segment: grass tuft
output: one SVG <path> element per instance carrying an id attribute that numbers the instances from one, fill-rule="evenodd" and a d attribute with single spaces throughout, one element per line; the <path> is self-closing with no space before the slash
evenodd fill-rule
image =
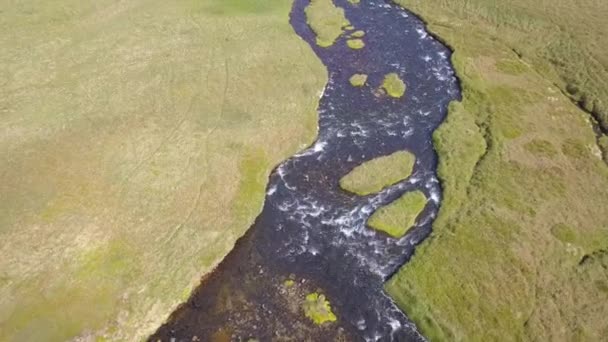
<path id="1" fill-rule="evenodd" d="M 405 93 L 406 89 L 406 85 L 405 84 L 396 73 L 388 73 L 385 77 L 381 86 L 388 95 L 394 98 L 398 98 L 402 97 Z"/>
<path id="2" fill-rule="evenodd" d="M 307 295 L 303 304 L 302 305 L 306 318 L 307 316 L 314 324 L 321 325 L 330 322 L 334 322 L 338 319 L 332 311 L 330 303 L 325 297 L 325 295 L 314 292 Z"/>
<path id="3" fill-rule="evenodd" d="M 361 49 L 365 47 L 365 44 L 363 40 L 361 39 L 348 39 L 346 42 L 348 47 L 352 49 L 357 50 Z"/>
<path id="4" fill-rule="evenodd" d="M 350 84 L 354 87 L 362 87 L 366 83 L 368 76 L 365 74 L 353 74 L 349 79 Z"/>

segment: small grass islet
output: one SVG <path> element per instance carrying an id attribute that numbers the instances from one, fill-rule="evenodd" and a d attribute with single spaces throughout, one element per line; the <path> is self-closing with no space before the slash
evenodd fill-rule
<path id="1" fill-rule="evenodd" d="M 350 37 L 353 38 L 361 38 L 365 36 L 365 32 L 362 30 L 358 30 L 350 34 Z"/>
<path id="2" fill-rule="evenodd" d="M 345 176 L 340 179 L 340 184 L 341 188 L 348 191 L 362 196 L 375 193 L 408 177 L 411 175 L 415 161 L 415 156 L 411 153 L 407 151 L 399 151 L 389 155 L 379 157 L 364 163 L 358 166 Z"/>
<path id="3" fill-rule="evenodd" d="M 302 307 L 304 311 L 306 317 L 312 320 L 315 324 L 320 325 L 329 322 L 334 322 L 338 319 L 333 312 L 332 313 L 330 302 L 326 299 L 325 295 L 314 292 L 307 295 Z"/>
<path id="4" fill-rule="evenodd" d="M 361 49 L 365 47 L 365 44 L 363 40 L 361 39 L 355 38 L 357 39 L 348 39 L 347 42 L 347 46 L 352 49 L 357 50 Z"/>
<path id="5" fill-rule="evenodd" d="M 343 34 L 345 28 L 350 27 L 350 23 L 345 17 L 343 8 L 335 6 L 331 0 L 311 0 L 310 4 L 305 9 L 305 13 L 307 18 L 307 22 L 316 35 L 316 44 L 322 47 L 331 47 L 339 36 Z"/>
<path id="6" fill-rule="evenodd" d="M 349 79 L 350 84 L 354 87 L 362 87 L 366 83 L 368 76 L 365 74 L 353 74 Z"/>
<path id="7" fill-rule="evenodd" d="M 410 228 L 414 226 L 416 219 L 425 206 L 427 201 L 426 195 L 419 191 L 413 191 L 405 194 L 390 204 L 377 210 L 368 220 L 368 225 L 375 230 L 382 231 L 395 238 L 400 238 L 404 236 Z"/>
<path id="8" fill-rule="evenodd" d="M 385 76 L 381 87 L 388 95 L 394 98 L 400 98 L 405 94 L 406 86 L 397 73 L 390 73 Z"/>

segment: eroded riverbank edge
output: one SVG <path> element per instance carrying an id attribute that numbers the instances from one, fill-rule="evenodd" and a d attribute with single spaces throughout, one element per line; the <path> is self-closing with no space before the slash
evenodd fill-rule
<path id="1" fill-rule="evenodd" d="M 600 304 L 607 278 L 598 271 L 606 264 L 605 248 L 608 244 L 606 217 L 601 208 L 589 210 L 593 203 L 608 201 L 606 191 L 595 184 L 606 184 L 608 177 L 596 144 L 594 125 L 553 79 L 537 70 L 499 36 L 493 36 L 492 26 L 472 15 L 469 23 L 466 16 L 451 17 L 445 9 L 462 8 L 461 2 L 441 6 L 438 1 L 427 2 L 399 1 L 430 20 L 429 30 L 441 34 L 456 50 L 453 59 L 457 74 L 465 80 L 462 103 L 453 105 L 444 127 L 439 156 L 446 172 L 438 172 L 444 186 L 444 199 L 440 215 L 434 225 L 434 234 L 420 246 L 414 259 L 400 270 L 387 286 L 389 292 L 421 328 L 425 335 L 435 340 L 522 338 L 559 339 L 597 339 L 599 331 L 606 331 L 599 315 L 584 315 L 590 311 L 586 306 L 605 312 L 607 306 Z M 473 133 L 468 138 L 455 132 L 456 128 Z M 564 301 L 566 297 L 580 300 L 581 304 Z M 460 162 L 453 162 L 458 157 L 466 157 Z M 571 234 L 567 239 L 558 232 Z M 527 258 L 516 253 L 529 253 Z M 445 153 L 452 158 L 441 158 Z"/>

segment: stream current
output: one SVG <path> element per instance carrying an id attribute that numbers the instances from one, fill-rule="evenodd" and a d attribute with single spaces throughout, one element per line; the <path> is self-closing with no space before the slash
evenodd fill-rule
<path id="1" fill-rule="evenodd" d="M 309 0 L 294 0 L 290 20 L 295 32 L 308 43 L 327 68 L 329 80 L 319 101 L 319 129 L 316 143 L 277 166 L 270 176 L 263 209 L 253 225 L 214 272 L 206 276 L 188 300 L 150 337 L 150 341 L 275 341 L 279 340 L 304 341 L 415 341 L 424 339 L 415 326 L 383 291 L 383 283 L 411 257 L 417 244 L 430 234 L 432 221 L 436 217 L 441 197 L 441 188 L 436 175 L 437 159 L 432 143 L 432 134 L 445 117 L 449 102 L 460 98 L 459 86 L 451 65 L 449 49 L 429 35 L 422 20 L 399 6 L 383 0 L 363 0 L 356 6 L 345 0 L 335 0 L 335 4 L 345 9 L 346 16 L 356 30 L 365 30 L 365 47 L 357 51 L 347 47 L 345 34 L 327 49 L 315 45 L 315 34 L 307 24 L 304 10 Z M 339 179 L 363 162 L 401 150 L 408 150 L 416 156 L 414 171 L 410 177 L 375 194 L 363 197 L 351 194 L 339 188 Z M 405 193 L 414 190 L 421 190 L 429 198 L 415 225 L 403 238 L 395 239 L 366 227 L 366 220 L 377 209 L 388 204 Z M 338 320 L 318 326 L 304 316 L 300 302 L 305 294 L 316 291 L 324 292 Z M 403 98 L 394 99 L 378 92 L 382 79 L 390 72 L 396 72 L 408 87 Z M 356 73 L 369 74 L 366 85 L 360 88 L 351 86 L 348 78 Z M 296 285 L 289 289 L 284 285 L 286 279 L 293 279 Z"/>

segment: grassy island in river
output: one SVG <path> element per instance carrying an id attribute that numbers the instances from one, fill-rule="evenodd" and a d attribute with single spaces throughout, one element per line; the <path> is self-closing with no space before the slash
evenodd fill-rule
<path id="1" fill-rule="evenodd" d="M 366 195 L 377 192 L 410 176 L 412 172 L 415 161 L 415 156 L 407 151 L 399 151 L 389 155 L 376 158 L 366 162 L 356 167 L 349 173 L 340 179 L 340 186 L 345 190 L 361 195 Z"/>

